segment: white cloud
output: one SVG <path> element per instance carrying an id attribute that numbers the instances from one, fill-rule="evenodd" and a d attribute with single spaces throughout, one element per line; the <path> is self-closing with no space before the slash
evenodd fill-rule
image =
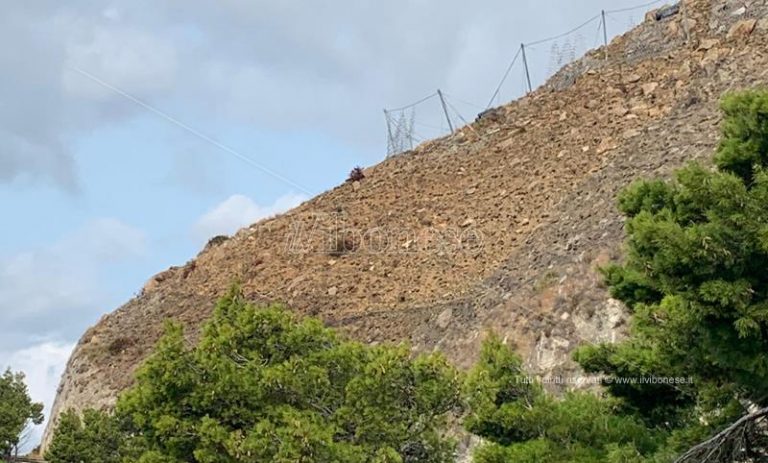
<path id="1" fill-rule="evenodd" d="M 246 196 L 236 193 L 203 215 L 194 225 L 193 232 L 196 239 L 203 241 L 217 235 L 231 235 L 241 228 L 263 219 L 286 211 L 298 205 L 307 199 L 305 196 L 293 194 L 284 195 L 276 199 L 274 203 L 268 206 L 261 206 Z"/>
<path id="2" fill-rule="evenodd" d="M 81 330 L 83 324 L 76 321 L 91 320 L 104 309 L 101 305 L 107 297 L 102 287 L 102 273 L 113 264 L 142 256 L 146 249 L 146 239 L 143 232 L 114 219 L 98 219 L 86 223 L 79 229 L 49 246 L 0 259 L 0 326 L 11 326 L 15 328 L 0 338 L 0 351 L 28 344 L 31 337 L 52 332 L 59 334 L 64 329 Z M 68 323 L 62 324 L 61 319 L 66 319 Z"/>
<path id="3" fill-rule="evenodd" d="M 45 342 L 34 346 L 12 352 L 6 352 L 0 351 L 0 370 L 4 371 L 7 367 L 16 372 L 22 371 L 26 376 L 26 381 L 32 401 L 41 402 L 45 405 L 44 413 L 47 421 L 60 379 L 70 354 L 74 348 L 73 344 L 54 342 Z M 40 441 L 45 424 L 34 427 L 26 437 L 25 446 L 20 450 L 28 451 Z"/>
<path id="4" fill-rule="evenodd" d="M 110 24 L 109 27 L 97 27 L 83 38 L 76 36 L 67 46 L 66 53 L 67 65 L 74 68 L 80 68 L 117 88 L 124 89 L 134 94 L 143 96 L 167 90 L 171 87 L 176 76 L 177 66 L 176 50 L 171 42 L 159 36 L 142 31 Z M 86 78 L 81 74 L 68 69 L 63 74 L 64 89 L 72 96 L 96 100 L 108 100 L 117 97 L 113 92 Z"/>
<path id="5" fill-rule="evenodd" d="M 29 252 L 18 254 L 0 262 L 0 300 L 4 301 L 0 307 L 0 320 L 10 323 L 21 317 L 31 317 L 52 310 L 57 307 L 72 307 L 92 304 L 92 299 L 87 282 L 80 278 L 80 271 L 77 265 L 48 251 Z"/>
<path id="6" fill-rule="evenodd" d="M 0 40 L 15 46 L 0 47 L 0 171 L 0 182 L 44 180 L 71 191 L 76 191 L 78 186 L 72 141 L 78 136 L 133 116 L 142 111 L 137 106 L 71 69 L 79 67 L 142 98 L 154 99 L 165 95 L 177 82 L 179 48 L 165 28 L 153 29 L 145 23 L 124 25 L 120 21 L 120 10 L 113 8 L 100 11 L 78 0 L 68 3 L 45 1 L 12 5 L 0 15 Z"/>
<path id="7" fill-rule="evenodd" d="M 91 261 L 106 262 L 120 260 L 128 257 L 139 256 L 145 253 L 147 245 L 147 239 L 143 231 L 133 227 L 113 218 L 101 218 L 90 221 L 73 234 L 65 238 L 54 246 L 55 251 L 61 255 L 74 254 Z"/>

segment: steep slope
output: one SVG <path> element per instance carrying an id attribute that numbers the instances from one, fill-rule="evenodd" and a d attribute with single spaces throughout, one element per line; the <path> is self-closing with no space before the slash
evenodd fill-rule
<path id="1" fill-rule="evenodd" d="M 553 374 L 575 371 L 566 354 L 578 344 L 621 337 L 625 310 L 608 297 L 595 272 L 596 265 L 618 257 L 623 224 L 613 205 L 616 191 L 638 176 L 666 174 L 690 159 L 708 159 L 717 141 L 718 101 L 723 91 L 765 84 L 768 66 L 768 1 L 743 2 L 694 0 L 684 2 L 683 13 L 659 22 L 652 18 L 610 44 L 606 53 L 601 48 L 560 71 L 547 85 L 448 136 L 367 169 L 363 181 L 344 184 L 281 216 L 254 224 L 228 239 L 213 240 L 193 261 L 153 277 L 138 296 L 85 332 L 66 368 L 52 415 L 71 407 L 110 406 L 118 392 L 130 384 L 132 371 L 146 357 L 159 336 L 165 319 L 178 319 L 190 327 L 190 337 L 211 312 L 213 302 L 234 281 L 240 281 L 246 294 L 255 301 L 281 301 L 300 313 L 318 316 L 366 343 L 408 339 L 417 350 L 440 349 L 463 367 L 472 363 L 482 333 L 491 328 L 519 347 L 534 370 Z"/>

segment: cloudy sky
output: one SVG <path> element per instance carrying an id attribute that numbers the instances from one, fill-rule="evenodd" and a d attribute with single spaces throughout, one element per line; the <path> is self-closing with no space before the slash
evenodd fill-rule
<path id="1" fill-rule="evenodd" d="M 403 106 L 441 88 L 447 94 L 454 120 L 470 119 L 486 105 L 520 44 L 563 32 L 598 14 L 603 7 L 616 9 L 637 4 L 643 0 L 436 1 L 422 0 L 309 2 L 246 0 L 203 1 L 91 0 L 6 1 L 0 21 L 0 204 L 5 218 L 0 247 L 0 367 L 26 371 L 34 398 L 50 405 L 63 365 L 81 332 L 133 295 L 151 275 L 192 258 L 210 236 L 233 233 L 237 228 L 286 209 L 343 181 L 352 166 L 375 164 L 387 154 L 383 108 Z M 528 49 L 534 84 L 540 83 L 570 48 L 587 49 L 602 40 L 596 20 L 573 35 Z M 435 98 L 416 107 L 414 132 L 421 138 L 433 137 L 447 129 Z M 643 16 L 643 10 L 608 15 L 608 35 L 618 35 Z M 509 101 L 523 92 L 522 67 L 514 66 L 496 101 Z"/>

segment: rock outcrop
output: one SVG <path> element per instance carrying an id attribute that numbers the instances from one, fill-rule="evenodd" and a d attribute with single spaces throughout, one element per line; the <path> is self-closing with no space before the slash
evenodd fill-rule
<path id="1" fill-rule="evenodd" d="M 149 353 L 160 335 L 164 319 L 176 319 L 188 326 L 191 339 L 212 310 L 213 302 L 237 279 L 251 300 L 282 302 L 301 314 L 317 316 L 365 343 L 407 340 L 419 351 L 440 349 L 461 366 L 471 365 L 484 332 L 493 329 L 521 351 L 534 371 L 559 375 L 577 371 L 568 354 L 579 343 L 616 340 L 622 336 L 626 320 L 624 308 L 608 296 L 595 267 L 619 257 L 623 223 L 614 206 L 616 191 L 638 177 L 663 175 L 691 160 L 707 161 L 718 141 L 718 103 L 723 92 L 765 84 L 768 77 L 767 1 L 684 0 L 678 13 L 657 21 L 653 15 L 634 30 L 566 67 L 538 90 L 449 135 L 366 169 L 362 181 L 345 183 L 283 215 L 254 224 L 228 239 L 215 239 L 192 261 L 151 278 L 141 294 L 85 332 L 71 358 L 59 388 L 52 419 L 67 408 L 110 407 L 118 392 L 130 385 L 133 371 Z"/>

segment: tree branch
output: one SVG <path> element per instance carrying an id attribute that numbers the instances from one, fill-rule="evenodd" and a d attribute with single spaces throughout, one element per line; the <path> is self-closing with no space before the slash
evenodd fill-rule
<path id="1" fill-rule="evenodd" d="M 747 438 L 747 428 L 768 415 L 768 406 L 753 413 L 743 416 L 735 422 L 709 439 L 694 446 L 673 463 L 685 463 L 689 462 L 704 463 L 717 460 L 709 460 L 714 455 L 720 455 L 724 447 L 736 441 L 746 444 Z M 736 456 L 732 454 L 729 458 Z M 727 461 L 734 461 L 731 458 Z"/>

